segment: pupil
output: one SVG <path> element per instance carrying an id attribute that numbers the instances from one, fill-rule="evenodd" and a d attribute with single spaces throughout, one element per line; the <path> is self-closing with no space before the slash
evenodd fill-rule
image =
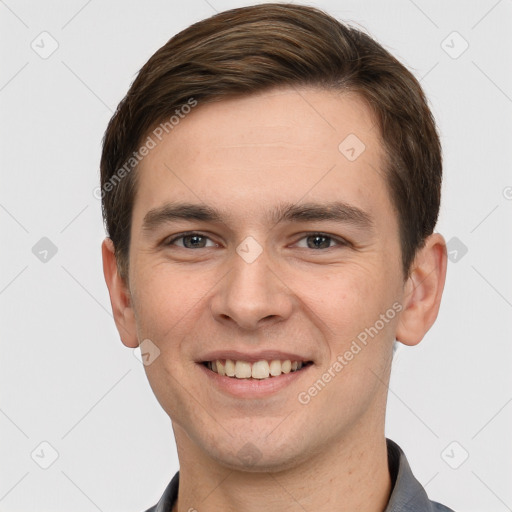
<path id="1" fill-rule="evenodd" d="M 197 242 L 200 242 L 200 239 L 204 237 L 196 235 L 195 235 L 189 235 L 187 238 L 193 247 L 197 247 L 201 244 Z"/>
<path id="2" fill-rule="evenodd" d="M 321 247 L 325 248 L 329 246 L 329 237 L 319 235 L 316 235 L 309 238 L 313 238 L 313 243 L 308 246 L 311 248 L 317 248 Z M 318 242 L 322 240 L 324 241 L 324 243 L 320 242 Z"/>

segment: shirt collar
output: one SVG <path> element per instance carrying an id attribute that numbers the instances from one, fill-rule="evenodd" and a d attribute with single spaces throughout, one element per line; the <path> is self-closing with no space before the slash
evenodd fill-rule
<path id="1" fill-rule="evenodd" d="M 435 511 L 433 504 L 429 499 L 423 487 L 414 476 L 404 453 L 400 447 L 390 439 L 386 439 L 388 454 L 388 465 L 393 485 L 393 489 L 387 506 L 384 512 L 426 512 Z"/>

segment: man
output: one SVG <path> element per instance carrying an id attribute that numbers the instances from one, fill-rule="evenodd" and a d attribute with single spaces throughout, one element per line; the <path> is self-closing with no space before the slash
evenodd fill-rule
<path id="1" fill-rule="evenodd" d="M 423 92 L 412 74 L 367 35 L 343 25 L 319 10 L 297 5 L 267 4 L 224 12 L 192 26 L 175 36 L 146 62 L 110 122 L 105 135 L 101 166 L 103 210 L 109 237 L 103 244 L 104 272 L 121 341 L 128 347 L 141 347 L 147 376 L 155 395 L 171 419 L 181 467 L 152 511 L 372 511 L 445 511 L 450 509 L 430 501 L 411 471 L 402 450 L 384 435 L 386 397 L 395 340 L 407 345 L 418 344 L 437 317 L 446 273 L 446 246 L 441 234 L 433 233 L 439 209 L 442 164 L 439 138 Z"/>

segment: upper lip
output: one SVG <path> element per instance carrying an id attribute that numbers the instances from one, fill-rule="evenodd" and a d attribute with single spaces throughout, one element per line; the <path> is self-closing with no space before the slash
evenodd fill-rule
<path id="1" fill-rule="evenodd" d="M 207 353 L 198 360 L 200 363 L 204 362 L 229 359 L 237 361 L 256 362 L 262 360 L 272 361 L 273 360 L 279 360 L 283 361 L 286 360 L 307 362 L 313 359 L 294 353 L 275 350 L 267 350 L 250 353 L 233 350 L 218 350 Z"/>

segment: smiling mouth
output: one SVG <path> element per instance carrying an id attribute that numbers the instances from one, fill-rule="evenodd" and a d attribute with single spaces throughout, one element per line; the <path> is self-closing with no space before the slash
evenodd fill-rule
<path id="1" fill-rule="evenodd" d="M 226 360 L 205 361 L 202 364 L 207 368 L 218 375 L 238 379 L 253 379 L 262 380 L 277 377 L 281 375 L 299 371 L 312 364 L 312 361 L 271 360 L 260 360 L 252 363 L 246 361 L 226 359 Z"/>

